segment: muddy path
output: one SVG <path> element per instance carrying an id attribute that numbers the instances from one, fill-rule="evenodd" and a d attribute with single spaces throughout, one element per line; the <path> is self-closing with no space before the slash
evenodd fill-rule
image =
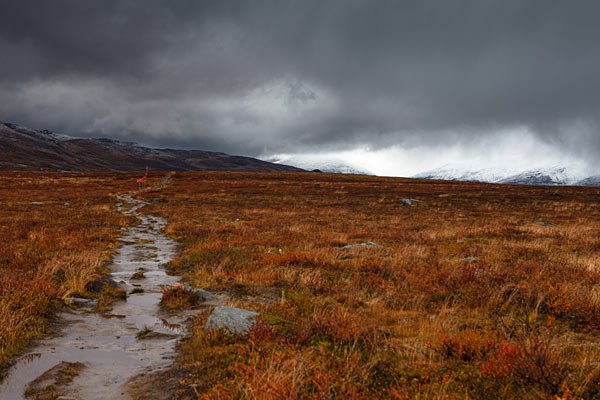
<path id="1" fill-rule="evenodd" d="M 37 342 L 10 370 L 9 374 L 0 388 L 0 399 L 26 399 L 24 392 L 55 390 L 57 394 L 78 399 L 128 399 L 126 384 L 129 379 L 139 374 L 159 371 L 172 364 L 176 344 L 185 334 L 185 319 L 190 315 L 185 313 L 169 314 L 159 308 L 162 287 L 177 283 L 180 277 L 168 275 L 162 266 L 176 255 L 176 243 L 161 232 L 167 221 L 160 218 L 139 213 L 139 209 L 147 203 L 122 194 L 118 202 L 119 211 L 129 215 L 136 215 L 139 220 L 138 225 L 123 229 L 123 236 L 119 239 L 121 245 L 108 268 L 112 279 L 129 293 L 127 300 L 114 303 L 112 311 L 102 314 L 94 312 L 96 301 L 76 300 L 77 308 L 71 309 L 67 308 L 58 315 L 60 326 L 55 334 Z M 131 278 L 137 272 L 143 272 L 143 277 Z M 143 338 L 138 337 L 141 332 L 151 332 Z"/>

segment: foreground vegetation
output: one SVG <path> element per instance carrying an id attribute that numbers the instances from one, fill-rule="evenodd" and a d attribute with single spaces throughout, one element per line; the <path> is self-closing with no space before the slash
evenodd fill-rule
<path id="1" fill-rule="evenodd" d="M 49 332 L 54 310 L 63 304 L 63 299 L 72 296 L 91 296 L 88 284 L 101 276 L 104 263 L 110 258 L 110 248 L 118 245 L 115 241 L 120 227 L 128 223 L 129 219 L 116 212 L 115 195 L 124 191 L 131 179 L 130 175 L 98 174 L 93 176 L 78 174 L 3 172 L 0 176 L 0 379 L 11 361 L 20 353 L 31 340 Z"/>
<path id="2" fill-rule="evenodd" d="M 210 399 L 247 398 L 267 399 L 330 398 L 491 398 L 600 398 L 600 273 L 600 219 L 599 188 L 508 186 L 317 174 L 177 173 L 168 189 L 148 196 L 164 198 L 144 211 L 169 218 L 168 233 L 183 243 L 183 254 L 169 266 L 197 287 L 229 294 L 231 305 L 261 312 L 261 321 L 243 338 L 203 330 L 209 310 L 195 320 L 192 339 L 184 343 L 176 372 L 181 375 L 179 397 Z M 344 245 L 374 241 L 384 248 L 339 249 Z M 402 198 L 421 200 L 413 206 L 404 205 Z"/>
<path id="3" fill-rule="evenodd" d="M 230 305 L 259 312 L 262 316 L 248 336 L 236 337 L 203 329 L 211 309 L 206 309 L 192 322 L 192 338 L 182 343 L 179 360 L 169 375 L 178 377 L 177 398 L 228 399 L 370 398 L 576 399 L 600 398 L 600 188 L 507 186 L 320 174 L 176 173 L 164 190 L 146 192 L 143 197 L 156 200 L 143 211 L 168 217 L 167 233 L 182 242 L 182 256 L 167 265 L 192 285 L 228 295 Z M 75 174 L 3 173 L 0 182 L 0 371 L 33 339 L 47 332 L 53 311 L 68 296 L 103 296 L 103 292 L 91 293 L 90 282 L 97 282 L 121 227 L 133 221 L 116 212 L 115 195 L 132 189 L 133 174 Z M 196 301 L 174 291 L 164 302 L 165 308 L 180 310 Z M 342 246 L 368 242 L 383 246 L 346 249 Z M 400 201 L 405 198 L 421 200 L 411 207 Z"/>

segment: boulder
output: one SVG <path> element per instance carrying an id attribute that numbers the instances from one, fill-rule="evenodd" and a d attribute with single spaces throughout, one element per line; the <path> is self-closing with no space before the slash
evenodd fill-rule
<path id="1" fill-rule="evenodd" d="M 201 299 L 201 301 L 203 301 L 211 299 L 215 297 L 212 293 L 206 290 L 192 287 L 188 285 L 185 285 L 184 288 L 187 291 L 192 292 L 198 295 Z"/>
<path id="2" fill-rule="evenodd" d="M 169 290 L 173 290 L 181 288 L 187 292 L 196 294 L 198 296 L 199 300 L 200 301 L 204 301 L 215 298 L 214 294 L 206 290 L 193 287 L 193 286 L 181 284 L 182 283 L 177 283 L 172 285 L 167 289 Z"/>
<path id="3" fill-rule="evenodd" d="M 214 309 L 207 321 L 206 326 L 206 330 L 214 330 L 224 329 L 233 334 L 245 335 L 255 322 L 256 317 L 260 314 L 255 312 L 233 307 L 219 306 Z"/>

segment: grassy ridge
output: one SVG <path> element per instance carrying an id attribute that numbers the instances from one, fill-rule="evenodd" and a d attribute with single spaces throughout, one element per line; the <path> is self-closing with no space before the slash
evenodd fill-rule
<path id="1" fill-rule="evenodd" d="M 600 264 L 600 190 L 596 188 L 507 186 L 471 183 L 432 182 L 402 179 L 310 174 L 177 173 L 170 186 L 159 195 L 168 201 L 154 203 L 145 211 L 162 214 L 171 221 L 166 231 L 185 245 L 182 256 L 170 265 L 198 287 L 230 293 L 231 304 L 260 312 L 264 316 L 248 337 L 238 338 L 203 331 L 204 314 L 197 318 L 193 337 L 183 345 L 178 369 L 182 375 L 180 397 L 211 399 L 244 398 L 276 399 L 317 398 L 491 398 L 599 398 Z M 338 246 L 371 241 L 386 247 L 382 249 L 337 250 Z M 402 197 L 422 200 L 415 207 L 402 204 Z M 534 222 L 552 222 L 545 227 Z"/>

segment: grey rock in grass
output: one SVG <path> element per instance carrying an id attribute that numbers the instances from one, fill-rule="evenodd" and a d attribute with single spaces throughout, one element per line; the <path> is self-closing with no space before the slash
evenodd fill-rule
<path id="1" fill-rule="evenodd" d="M 465 262 L 475 262 L 479 260 L 477 257 L 468 257 L 460 259 L 460 261 Z"/>
<path id="2" fill-rule="evenodd" d="M 43 202 L 37 201 L 33 201 L 32 200 L 31 205 L 42 205 L 45 203 Z"/>
<path id="3" fill-rule="evenodd" d="M 540 221 L 534 223 L 541 226 L 554 226 L 554 224 L 550 222 Z"/>
<path id="4" fill-rule="evenodd" d="M 342 246 L 343 247 L 339 247 L 333 248 L 336 250 L 349 250 L 361 248 L 383 249 L 385 248 L 385 247 L 375 243 L 371 242 L 364 242 L 366 243 L 361 243 Z"/>
<path id="5" fill-rule="evenodd" d="M 97 302 L 95 299 L 91 299 L 74 297 L 67 297 L 63 299 L 65 300 L 64 301 L 67 305 L 76 307 L 87 306 L 95 305 Z"/>
<path id="6" fill-rule="evenodd" d="M 202 302 L 203 301 L 214 298 L 216 296 L 210 292 L 206 290 L 192 287 L 188 285 L 185 285 L 184 288 L 187 291 L 195 293 L 200 297 L 201 297 Z"/>
<path id="7" fill-rule="evenodd" d="M 231 333 L 240 335 L 248 333 L 249 330 L 255 322 L 256 318 L 259 314 L 255 312 L 233 307 L 219 306 L 214 309 L 207 321 L 206 326 L 206 330 L 213 330 L 224 329 Z"/>
<path id="8" fill-rule="evenodd" d="M 403 198 L 403 199 L 399 200 L 404 204 L 410 206 L 417 205 L 415 204 L 421 202 L 420 200 L 414 199 Z"/>

